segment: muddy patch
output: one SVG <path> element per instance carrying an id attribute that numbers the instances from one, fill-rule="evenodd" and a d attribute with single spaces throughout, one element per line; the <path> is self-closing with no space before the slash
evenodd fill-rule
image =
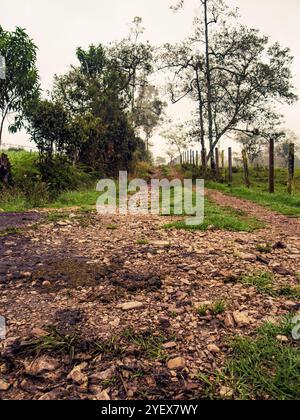
<path id="1" fill-rule="evenodd" d="M 2 231 L 17 229 L 32 225 L 32 224 L 36 223 L 41 219 L 41 215 L 39 213 L 31 212 L 26 212 L 24 213 L 0 213 L 0 232 L 4 232 Z"/>
<path id="2" fill-rule="evenodd" d="M 34 281 L 36 286 L 42 286 L 42 288 L 51 291 L 63 288 L 67 288 L 90 287 L 98 285 L 104 279 L 109 275 L 114 268 L 109 266 L 102 265 L 101 263 L 91 263 L 85 258 L 68 258 L 56 260 L 45 261 L 37 270 L 32 273 L 32 278 Z"/>
<path id="3" fill-rule="evenodd" d="M 131 272 L 125 271 L 127 272 L 122 272 L 112 278 L 112 285 L 122 288 L 131 292 L 135 292 L 140 290 L 155 291 L 161 289 L 163 284 L 161 276 L 153 274 L 145 273 L 141 273 Z"/>

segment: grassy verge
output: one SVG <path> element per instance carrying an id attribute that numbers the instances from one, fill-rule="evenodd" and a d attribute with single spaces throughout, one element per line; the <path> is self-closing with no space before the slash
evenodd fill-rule
<path id="1" fill-rule="evenodd" d="M 209 188 L 218 190 L 236 197 L 246 199 L 257 203 L 272 210 L 285 215 L 293 217 L 300 217 L 300 171 L 296 170 L 295 185 L 295 192 L 292 196 L 287 193 L 287 175 L 285 170 L 277 169 L 276 172 L 276 194 L 268 194 L 268 173 L 266 169 L 251 169 L 251 189 L 244 187 L 243 174 L 241 170 L 234 174 L 232 186 L 211 181 L 206 181 L 206 187 Z"/>
<path id="2" fill-rule="evenodd" d="M 273 297 L 283 297 L 291 298 L 300 299 L 300 287 L 296 286 L 292 287 L 291 285 L 287 285 L 278 287 L 275 282 L 274 276 L 272 274 L 263 272 L 264 273 L 259 273 L 253 274 L 249 276 L 242 276 L 239 280 L 241 283 L 249 287 L 255 287 L 258 293 L 264 294 Z"/>
<path id="3" fill-rule="evenodd" d="M 22 193 L 16 192 L 15 194 L 0 198 L 0 210 L 7 212 L 19 212 L 26 211 L 30 210 L 34 208 L 42 208 L 46 207 L 50 209 L 61 209 L 69 207 L 78 207 L 83 210 L 87 210 L 94 209 L 96 205 L 97 198 L 99 197 L 99 194 L 94 187 L 87 188 L 87 187 L 82 189 L 74 191 L 67 191 L 60 194 L 57 199 L 53 201 L 43 200 L 37 205 L 32 205 L 32 203 L 26 199 Z"/>
<path id="4" fill-rule="evenodd" d="M 257 330 L 254 337 L 236 337 L 230 344 L 232 352 L 230 358 L 222 372 L 209 377 L 202 374 L 198 376 L 203 385 L 206 396 L 210 399 L 216 399 L 227 398 L 239 400 L 299 400 L 300 396 L 300 342 L 293 339 L 292 332 L 296 325 L 293 321 L 293 315 L 283 319 L 276 325 L 271 323 L 267 323 Z M 220 389 L 225 389 L 227 396 L 221 396 Z"/>
<path id="5" fill-rule="evenodd" d="M 256 338 L 237 338 L 232 342 L 233 356 L 227 368 L 226 376 L 228 376 L 230 384 L 234 389 L 237 398 L 248 399 L 299 400 L 300 396 L 300 343 L 292 340 L 291 333 L 293 326 L 290 319 L 286 319 L 278 325 L 267 323 L 259 330 Z M 289 342 L 283 343 L 278 340 L 277 336 L 284 336 L 289 338 Z"/>
<path id="6" fill-rule="evenodd" d="M 205 216 L 204 221 L 201 225 L 189 226 L 186 224 L 184 220 L 170 223 L 163 226 L 167 229 L 174 228 L 178 229 L 193 230 L 198 230 L 205 231 L 209 229 L 215 229 L 233 231 L 237 231 L 252 232 L 258 229 L 263 228 L 263 224 L 256 219 L 248 216 L 244 213 L 227 207 L 222 207 L 215 204 L 208 200 L 205 200 Z"/>

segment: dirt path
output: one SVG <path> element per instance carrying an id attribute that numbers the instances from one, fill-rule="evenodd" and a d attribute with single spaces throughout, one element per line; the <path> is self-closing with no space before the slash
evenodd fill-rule
<path id="1" fill-rule="evenodd" d="M 0 363 L 0 390 L 0 399 L 87 399 L 122 399 L 141 398 L 157 399 L 202 398 L 202 385 L 198 378 L 199 372 L 210 375 L 223 366 L 229 355 L 228 338 L 238 334 L 252 334 L 259 324 L 271 318 L 278 318 L 298 308 L 297 300 L 264 296 L 234 280 L 243 274 L 264 271 L 274 273 L 277 284 L 297 285 L 300 268 L 300 244 L 298 220 L 284 218 L 252 204 L 210 191 L 210 196 L 221 204 L 245 210 L 271 224 L 264 229 L 250 234 L 214 231 L 210 232 L 166 230 L 162 227 L 169 219 L 152 216 L 101 216 L 97 214 L 84 214 L 78 219 L 71 214 L 66 220 L 41 225 L 36 229 L 27 229 L 22 234 L 0 237 L 0 315 L 7 319 L 7 339 L 2 344 Z M 199 316 L 196 309 L 203 304 L 212 304 L 219 300 L 226 301 L 226 312 L 216 315 Z M 267 255 L 258 253 L 257 246 L 267 242 L 274 244 L 280 240 L 286 245 L 278 247 Z M 73 366 L 78 366 L 76 373 L 72 372 Z"/>

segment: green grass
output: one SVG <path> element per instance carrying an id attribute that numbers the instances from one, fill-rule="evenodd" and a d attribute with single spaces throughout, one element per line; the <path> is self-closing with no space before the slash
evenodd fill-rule
<path id="1" fill-rule="evenodd" d="M 267 254 L 271 253 L 273 249 L 271 244 L 267 243 L 269 244 L 257 245 L 256 249 L 258 252 Z"/>
<path id="2" fill-rule="evenodd" d="M 250 172 L 251 180 L 251 188 L 249 189 L 244 186 L 243 179 L 243 174 L 241 170 L 233 175 L 233 182 L 232 186 L 211 181 L 206 181 L 206 187 L 208 188 L 215 189 L 239 198 L 250 200 L 279 213 L 293 217 L 300 217 L 300 170 L 296 170 L 295 183 L 295 191 L 294 195 L 289 195 L 287 192 L 287 171 L 282 169 L 276 169 L 276 194 L 269 194 L 268 189 L 268 173 L 266 169 L 256 169 L 252 168 Z"/>
<path id="3" fill-rule="evenodd" d="M 259 273 L 248 276 L 243 276 L 240 278 L 240 282 L 245 285 L 251 287 L 255 287 L 258 293 L 266 294 L 269 295 L 273 296 L 275 295 L 275 291 L 273 287 L 274 283 L 274 279 L 271 273 Z"/>
<path id="4" fill-rule="evenodd" d="M 151 333 L 147 332 L 143 333 L 139 332 L 135 332 L 133 329 L 129 328 L 123 332 L 123 337 L 129 341 L 129 343 L 136 345 L 139 350 L 140 354 L 144 356 L 151 361 L 162 361 L 166 360 L 167 356 L 163 348 L 163 344 L 167 342 L 167 338 L 161 334 L 155 335 Z"/>
<path id="5" fill-rule="evenodd" d="M 15 227 L 10 227 L 5 229 L 1 231 L 0 232 L 0 237 L 5 237 L 3 236 L 11 235 L 20 234 L 22 231 L 23 230 Z"/>
<path id="6" fill-rule="evenodd" d="M 138 240 L 137 241 L 137 245 L 148 245 L 149 244 L 149 240 L 144 239 L 140 239 Z"/>
<path id="7" fill-rule="evenodd" d="M 30 210 L 34 208 L 39 208 L 46 207 L 50 209 L 62 209 L 70 207 L 78 207 L 84 210 L 91 210 L 96 208 L 96 203 L 99 196 L 99 192 L 95 191 L 96 190 L 92 187 L 86 188 L 76 191 L 69 191 L 61 193 L 57 199 L 51 202 L 45 201 L 46 202 L 41 202 L 39 206 L 32 206 L 20 191 L 17 191 L 12 194 L 0 198 L 0 210 L 7 212 L 20 212 Z"/>
<path id="8" fill-rule="evenodd" d="M 235 210 L 227 207 L 222 207 L 215 204 L 208 200 L 205 200 L 205 215 L 204 222 L 200 225 L 190 226 L 186 224 L 184 220 L 170 223 L 163 226 L 167 229 L 174 228 L 178 229 L 193 230 L 198 230 L 205 231 L 210 228 L 214 229 L 213 228 L 221 230 L 234 231 L 252 232 L 263 227 L 263 224 L 256 219 L 248 216 L 240 211 Z"/>
<path id="9" fill-rule="evenodd" d="M 278 324 L 266 323 L 256 331 L 252 337 L 244 337 L 238 336 L 229 342 L 231 349 L 231 355 L 224 368 L 214 373 L 205 374 L 201 373 L 198 378 L 201 383 L 203 395 L 206 399 L 219 400 L 223 398 L 220 394 L 221 387 L 227 387 L 233 394 L 231 398 L 235 400 L 300 400 L 300 342 L 292 339 L 292 331 L 295 325 L 292 321 L 293 314 L 282 319 Z M 289 342 L 283 343 L 276 338 L 279 336 L 284 336 L 288 338 Z"/>
<path id="10" fill-rule="evenodd" d="M 88 188 L 76 191 L 71 191 L 63 192 L 54 202 L 49 204 L 49 208 L 62 209 L 66 207 L 80 207 L 83 209 L 95 208 L 97 200 L 99 196 L 99 192 L 96 191 L 96 186 Z"/>
<path id="11" fill-rule="evenodd" d="M 265 294 L 272 297 L 280 297 L 284 296 L 288 298 L 300 299 L 300 287 L 293 287 L 289 285 L 276 287 L 274 276 L 270 273 L 262 272 L 263 273 L 258 273 L 247 276 L 240 277 L 239 281 L 243 284 L 250 287 L 255 287 L 258 293 Z"/>
<path id="12" fill-rule="evenodd" d="M 228 379 L 229 385 L 235 392 L 236 397 L 246 400 L 253 399 L 292 400 L 300 400 L 300 343 L 292 340 L 291 333 L 293 326 L 290 318 L 286 318 L 278 325 L 268 323 L 258 330 L 257 338 L 247 338 L 237 337 L 232 343 L 233 356 L 226 369 L 225 375 Z M 279 334 L 290 338 L 290 343 L 281 344 L 276 338 Z"/>
<path id="13" fill-rule="evenodd" d="M 56 327 L 51 326 L 47 328 L 48 334 L 44 337 L 32 340 L 27 343 L 23 350 L 27 355 L 35 355 L 47 353 L 51 354 L 60 355 L 70 355 L 72 359 L 75 354 L 76 345 L 78 344 L 79 338 L 75 335 L 72 334 L 68 335 L 64 335 L 57 331 Z"/>
<path id="14" fill-rule="evenodd" d="M 56 163 L 57 167 L 56 178 L 51 178 L 48 184 L 42 181 L 42 176 L 39 165 L 39 156 L 37 152 L 30 153 L 26 151 L 8 151 L 7 153 L 11 163 L 13 186 L 5 189 L 0 188 L 0 211 L 13 212 L 19 212 L 41 207 L 60 208 L 76 206 L 86 209 L 95 208 L 96 202 L 99 194 L 96 190 L 96 173 L 85 167 L 81 166 L 75 167 L 66 163 L 65 165 Z M 64 191 L 60 193 L 57 191 Z"/>
<path id="15" fill-rule="evenodd" d="M 202 317 L 209 313 L 214 316 L 219 315 L 225 312 L 227 306 L 225 301 L 223 300 L 219 300 L 211 305 L 209 305 L 205 304 L 200 306 L 197 311 L 198 315 Z"/>

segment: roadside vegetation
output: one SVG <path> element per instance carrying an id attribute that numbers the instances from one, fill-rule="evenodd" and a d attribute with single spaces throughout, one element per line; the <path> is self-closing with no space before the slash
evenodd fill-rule
<path id="1" fill-rule="evenodd" d="M 213 381 L 209 381 L 205 375 L 200 375 L 199 379 L 204 384 L 208 398 L 215 399 L 218 391 L 216 391 L 222 387 L 225 399 L 232 398 L 246 400 L 299 400 L 300 396 L 300 371 L 299 342 L 293 340 L 291 333 L 295 325 L 292 322 L 293 316 L 288 316 L 280 321 L 278 324 L 266 323 L 258 329 L 255 335 L 250 337 L 245 337 L 239 336 L 233 339 L 229 344 L 232 350 L 232 355 L 228 361 L 225 369 L 220 373 L 216 375 Z"/>
<path id="2" fill-rule="evenodd" d="M 206 183 L 207 188 L 215 189 L 239 198 L 250 200 L 281 214 L 293 217 L 300 217 L 300 171 L 298 168 L 295 172 L 295 179 L 294 194 L 290 196 L 287 192 L 287 171 L 284 169 L 277 168 L 275 174 L 275 194 L 269 194 L 268 189 L 268 170 L 264 168 L 251 168 L 250 173 L 251 187 L 247 189 L 244 185 L 243 173 L 242 169 L 236 169 L 233 175 L 233 182 L 231 186 L 228 186 L 226 182 L 216 182 L 209 179 Z"/>

